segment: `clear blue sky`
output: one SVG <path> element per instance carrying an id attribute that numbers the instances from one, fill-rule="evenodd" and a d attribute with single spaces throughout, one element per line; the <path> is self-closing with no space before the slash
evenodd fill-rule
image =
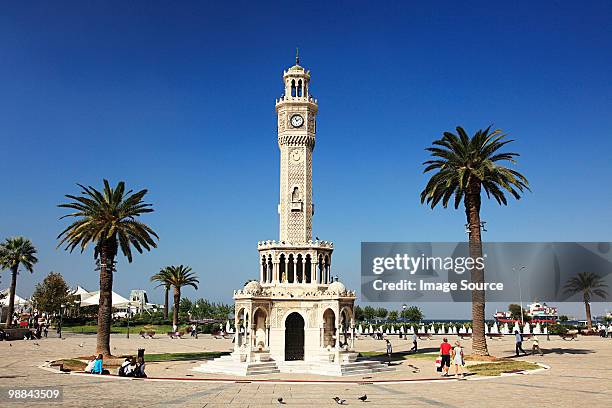
<path id="1" fill-rule="evenodd" d="M 185 290 L 184 294 L 229 302 L 233 290 L 258 274 L 256 242 L 278 237 L 278 153 L 274 99 L 282 93 L 281 71 L 294 63 L 295 46 L 300 47 L 301 63 L 312 71 L 312 92 L 319 100 L 318 134 L 314 162 L 315 235 L 335 242 L 334 270 L 349 287 L 358 288 L 360 241 L 452 241 L 465 239 L 463 210 L 430 210 L 419 203 L 419 194 L 427 178 L 421 174 L 427 144 L 460 123 L 470 131 L 493 123 L 517 138 L 512 149 L 521 153 L 519 167 L 530 180 L 534 192 L 504 208 L 485 201 L 482 217 L 489 225 L 485 238 L 492 241 L 610 241 L 612 188 L 610 183 L 612 140 L 612 4 L 608 2 L 514 2 L 506 4 L 440 2 L 430 5 L 414 2 L 277 3 L 257 2 L 114 2 L 3 2 L 0 17 L 0 122 L 2 193 L 0 208 L 0 236 L 25 235 L 38 247 L 40 260 L 33 275 L 21 274 L 17 292 L 25 297 L 49 271 L 60 271 L 70 283 L 97 290 L 91 250 L 82 255 L 56 250 L 56 236 L 64 225 L 58 205 L 66 193 L 78 193 L 77 182 L 100 187 L 102 178 L 126 181 L 133 189 L 147 188 L 156 212 L 144 218 L 160 235 L 159 249 L 136 257 L 132 265 L 120 258 L 114 286 L 125 296 L 134 288 L 144 288 L 158 302 L 163 294 L 147 281 L 164 264 L 189 263 L 202 279 L 200 291 Z M 442 313 L 449 305 L 424 305 L 427 317 L 467 317 L 469 306 Z M 8 285 L 8 274 L 3 273 L 1 287 Z"/>

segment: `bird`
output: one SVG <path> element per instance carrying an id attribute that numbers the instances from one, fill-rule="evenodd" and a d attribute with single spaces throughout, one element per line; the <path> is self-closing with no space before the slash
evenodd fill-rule
<path id="1" fill-rule="evenodd" d="M 318 242 L 319 238 L 317 235 L 315 238 Z"/>
<path id="2" fill-rule="evenodd" d="M 9 347 L 12 347 L 12 345 L 13 344 L 9 343 Z"/>
<path id="3" fill-rule="evenodd" d="M 336 403 L 340 405 L 345 405 L 343 404 L 347 401 L 344 399 L 342 399 L 336 396 L 337 397 L 333 397 L 333 401 L 334 399 Z"/>
<path id="4" fill-rule="evenodd" d="M 357 398 L 363 402 L 365 402 L 367 399 L 367 395 L 365 394 L 362 396 Z"/>
<path id="5" fill-rule="evenodd" d="M 282 396 L 281 398 L 280 396 L 277 400 L 279 404 L 286 404 L 283 400 Z"/>
<path id="6" fill-rule="evenodd" d="M 78 347 L 83 348 L 84 346 L 83 342 L 82 344 L 81 342 L 78 346 Z"/>
<path id="7" fill-rule="evenodd" d="M 34 342 L 33 345 L 38 346 L 40 346 L 40 344 L 36 342 Z"/>

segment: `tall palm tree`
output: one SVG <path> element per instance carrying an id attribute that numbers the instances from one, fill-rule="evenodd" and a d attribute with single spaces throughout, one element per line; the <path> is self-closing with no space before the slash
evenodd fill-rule
<path id="1" fill-rule="evenodd" d="M 132 247 L 141 253 L 157 246 L 153 237 L 159 239 L 158 235 L 147 225 L 138 220 L 141 215 L 154 211 L 151 205 L 142 201 L 148 190 L 142 190 L 138 192 L 126 191 L 124 182 L 119 182 L 113 190 L 107 180 L 103 180 L 104 188 L 101 192 L 90 186 L 78 185 L 82 190 L 79 196 L 65 195 L 73 201 L 58 205 L 75 211 L 61 218 L 72 217 L 77 219 L 58 235 L 59 247 L 66 243 L 65 249 L 71 252 L 78 246 L 82 253 L 91 242 L 94 246 L 94 257 L 99 265 L 100 283 L 100 294 L 96 354 L 110 355 L 110 332 L 112 309 L 112 288 L 115 260 L 119 247 L 130 263 L 132 262 Z"/>
<path id="2" fill-rule="evenodd" d="M 433 142 L 433 146 L 425 149 L 430 152 L 433 159 L 425 162 L 424 173 L 435 170 L 421 194 L 421 201 L 433 208 L 440 203 L 445 209 L 452 198 L 456 210 L 463 200 L 469 232 L 469 251 L 472 258 L 482 257 L 480 207 L 481 209 L 481 193 L 483 188 L 488 198 L 493 197 L 499 204 L 508 205 L 504 190 L 519 200 L 523 190 L 529 190 L 528 181 L 521 173 L 499 164 L 505 162 L 515 163 L 514 159 L 519 154 L 498 152 L 500 148 L 511 142 L 501 130 L 490 131 L 490 127 L 478 131 L 470 138 L 462 127 L 456 127 L 457 135 L 450 132 L 444 132 L 443 137 Z M 484 331 L 485 305 L 485 295 L 483 291 L 472 291 L 472 309 L 473 331 L 472 347 L 475 354 L 489 355 Z M 477 283 L 484 283 L 484 269 L 475 269 L 471 270 L 471 281 Z"/>
<path id="3" fill-rule="evenodd" d="M 178 317 L 181 292 L 181 288 L 185 286 L 191 286 L 197 290 L 199 282 L 198 278 L 192 271 L 191 267 L 181 265 L 179 266 L 171 266 L 167 268 L 169 271 L 169 281 L 174 288 L 174 294 L 173 325 L 178 325 Z"/>
<path id="4" fill-rule="evenodd" d="M 12 279 L 9 294 L 9 299 L 8 312 L 6 320 L 7 327 L 12 326 L 12 318 L 14 311 L 14 304 L 17 280 L 18 270 L 20 265 L 31 273 L 33 272 L 33 267 L 38 261 L 36 256 L 37 251 L 30 240 L 23 237 L 16 237 L 12 238 L 7 238 L 4 242 L 0 244 L 0 269 L 7 269 L 11 271 Z"/>
<path id="5" fill-rule="evenodd" d="M 564 287 L 566 294 L 573 295 L 579 293 L 583 293 L 583 301 L 585 305 L 585 310 L 588 330 L 592 329 L 592 322 L 590 306 L 590 301 L 593 296 L 604 298 L 608 295 L 606 291 L 607 285 L 599 275 L 591 272 L 581 272 L 576 276 L 569 279 Z"/>
<path id="6" fill-rule="evenodd" d="M 157 288 L 163 286 L 165 290 L 164 301 L 164 308 L 163 315 L 164 319 L 168 319 L 169 297 L 169 291 L 172 284 L 169 279 L 170 274 L 169 267 L 165 267 L 151 277 L 150 280 L 153 282 L 158 282 Z"/>

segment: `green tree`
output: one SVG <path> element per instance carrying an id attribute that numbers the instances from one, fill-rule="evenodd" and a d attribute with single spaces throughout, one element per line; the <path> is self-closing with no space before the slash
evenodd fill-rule
<path id="1" fill-rule="evenodd" d="M 363 310 L 366 321 L 370 321 L 373 320 L 376 315 L 376 309 L 370 306 L 366 306 Z"/>
<path id="2" fill-rule="evenodd" d="M 190 299 L 186 298 L 182 298 L 180 301 L 179 308 L 179 312 L 180 314 L 184 314 L 191 313 L 192 309 L 195 305 Z"/>
<path id="3" fill-rule="evenodd" d="M 169 271 L 170 275 L 169 280 L 174 288 L 174 297 L 173 320 L 173 325 L 178 325 L 179 321 L 179 308 L 181 296 L 181 289 L 186 286 L 191 286 L 197 290 L 198 288 L 199 281 L 196 275 L 192 272 L 192 268 L 187 266 L 180 265 L 178 266 L 170 266 Z"/>
<path id="4" fill-rule="evenodd" d="M 559 317 L 559 321 L 562 322 L 567 322 L 569 319 L 567 315 L 562 315 L 560 316 Z"/>
<path id="5" fill-rule="evenodd" d="M 397 321 L 398 319 L 398 312 L 394 310 L 392 311 L 390 311 L 388 315 L 388 320 L 393 321 Z"/>
<path id="6" fill-rule="evenodd" d="M 354 309 L 355 320 L 358 321 L 363 321 L 364 319 L 364 312 L 362 308 L 358 305 L 356 305 Z"/>
<path id="7" fill-rule="evenodd" d="M 386 318 L 388 314 L 388 310 L 384 308 L 381 307 L 376 310 L 376 317 L 380 319 L 384 319 Z"/>
<path id="8" fill-rule="evenodd" d="M 90 243 L 94 245 L 94 258 L 99 265 L 100 285 L 100 295 L 98 319 L 96 354 L 111 355 L 110 346 L 110 333 L 112 310 L 112 294 L 113 274 L 115 270 L 115 261 L 119 248 L 130 264 L 132 260 L 132 247 L 142 254 L 144 249 L 148 251 L 157 246 L 154 238 L 159 239 L 158 235 L 147 225 L 139 221 L 140 216 L 154 211 L 151 204 L 145 203 L 143 199 L 147 192 L 146 188 L 133 194 L 132 190 L 126 191 L 124 182 L 120 181 L 113 190 L 107 180 L 103 180 L 104 187 L 102 191 L 78 184 L 82 190 L 80 195 L 66 195 L 70 202 L 58 205 L 74 211 L 61 218 L 72 217 L 77 219 L 58 235 L 59 247 L 65 244 L 65 249 L 71 252 L 78 247 L 82 253 Z"/>
<path id="9" fill-rule="evenodd" d="M 410 306 L 401 312 L 400 316 L 404 319 L 405 319 L 412 322 L 418 322 L 424 319 L 424 315 L 419 307 L 415 306 Z"/>
<path id="10" fill-rule="evenodd" d="M 512 319 L 519 320 L 521 319 L 521 311 L 522 309 L 520 305 L 516 304 L 510 304 L 508 307 L 508 312 L 509 310 Z"/>
<path id="11" fill-rule="evenodd" d="M 158 283 L 157 287 L 164 287 L 165 291 L 164 296 L 164 303 L 163 318 L 168 320 L 169 298 L 169 293 L 171 286 L 169 279 L 170 274 L 167 266 L 166 268 L 162 268 L 159 272 L 150 277 L 150 281 Z"/>
<path id="12" fill-rule="evenodd" d="M 443 137 L 433 142 L 433 147 L 426 148 L 434 159 L 425 162 L 425 173 L 435 171 L 421 194 L 421 202 L 426 203 L 432 208 L 441 203 L 445 209 L 452 198 L 456 210 L 463 201 L 469 233 L 469 256 L 474 259 L 482 257 L 481 223 L 480 214 L 482 189 L 488 197 L 493 197 L 499 204 L 508 205 L 504 190 L 519 200 L 524 190 L 529 190 L 528 181 L 522 174 L 501 164 L 505 162 L 514 163 L 517 153 L 503 153 L 498 150 L 513 140 L 505 140 L 506 136 L 500 129 L 492 131 L 488 128 L 477 131 L 471 138 L 462 127 L 456 127 L 457 135 L 450 132 L 444 132 Z M 472 347 L 473 353 L 479 355 L 488 355 L 484 326 L 485 322 L 485 292 L 474 290 L 472 294 L 472 322 L 473 326 Z M 471 281 L 478 284 L 485 283 L 484 269 L 474 267 L 471 271 Z"/>
<path id="13" fill-rule="evenodd" d="M 18 271 L 20 266 L 22 266 L 31 273 L 33 273 L 33 267 L 38 261 L 36 256 L 37 251 L 30 240 L 23 237 L 16 237 L 12 238 L 7 238 L 4 242 L 0 244 L 0 269 L 5 270 L 10 270 L 12 279 L 9 291 L 9 299 L 8 312 L 6 322 L 6 327 L 11 327 L 12 323 L 12 318 L 14 311 L 14 304 L 16 289 Z"/>
<path id="14" fill-rule="evenodd" d="M 60 273 L 50 272 L 44 279 L 42 282 L 37 284 L 32 296 L 32 300 L 36 308 L 42 312 L 55 313 L 59 311 L 62 304 L 72 305 L 75 298 L 66 282 Z"/>
<path id="15" fill-rule="evenodd" d="M 591 272 L 581 272 L 576 276 L 569 279 L 564 287 L 565 293 L 571 296 L 581 293 L 583 298 L 588 330 L 592 329 L 592 322 L 590 306 L 591 299 L 595 296 L 605 298 L 607 295 L 606 289 L 607 285 L 599 275 Z"/>

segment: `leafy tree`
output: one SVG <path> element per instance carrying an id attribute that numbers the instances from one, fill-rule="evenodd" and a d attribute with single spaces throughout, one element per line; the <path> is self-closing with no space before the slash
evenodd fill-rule
<path id="1" fill-rule="evenodd" d="M 183 298 L 180 300 L 179 307 L 179 313 L 182 314 L 187 314 L 187 313 L 192 311 L 192 309 L 195 305 L 187 298 Z"/>
<path id="2" fill-rule="evenodd" d="M 169 291 L 171 287 L 171 284 L 169 280 L 169 271 L 167 267 L 166 268 L 162 268 L 159 272 L 150 277 L 151 282 L 156 282 L 158 283 L 157 287 L 164 287 L 165 291 L 164 298 L 164 303 L 163 318 L 168 320 L 169 296 Z"/>
<path id="3" fill-rule="evenodd" d="M 14 304 L 16 289 L 18 270 L 21 265 L 32 274 L 33 267 L 38 261 L 36 256 L 37 251 L 30 240 L 23 237 L 15 237 L 13 238 L 7 238 L 4 242 L 0 244 L 0 269 L 5 270 L 7 269 L 11 271 L 11 285 L 9 291 L 9 299 L 8 312 L 6 322 L 6 327 L 11 327 L 12 323 L 12 318 L 14 311 Z"/>
<path id="4" fill-rule="evenodd" d="M 560 316 L 559 317 L 559 321 L 562 322 L 567 322 L 569 319 L 567 315 L 562 315 Z"/>
<path id="5" fill-rule="evenodd" d="M 364 319 L 364 312 L 362 308 L 358 305 L 356 305 L 354 309 L 355 320 L 358 321 L 363 321 Z"/>
<path id="6" fill-rule="evenodd" d="M 366 306 L 363 310 L 366 321 L 370 321 L 373 320 L 376 315 L 376 309 L 370 306 Z"/>
<path id="7" fill-rule="evenodd" d="M 491 131 L 489 127 L 483 130 L 478 130 L 471 138 L 462 127 L 456 127 L 457 135 L 450 132 L 444 132 L 443 137 L 433 142 L 433 147 L 426 148 L 434 159 L 425 162 L 424 172 L 436 171 L 421 193 L 421 202 L 426 203 L 432 208 L 441 203 L 445 209 L 453 196 L 454 206 L 457 210 L 463 201 L 469 233 L 469 256 L 474 259 L 482 257 L 481 224 L 480 214 L 482 189 L 488 197 L 493 197 L 499 204 L 508 205 L 504 189 L 518 200 L 524 190 L 529 190 L 528 181 L 521 173 L 500 164 L 504 162 L 515 163 L 516 153 L 503 153 L 498 150 L 513 140 L 505 140 L 506 135 L 499 129 Z M 474 355 L 488 355 L 484 326 L 485 322 L 485 291 L 472 291 L 472 321 L 473 325 L 472 348 Z M 480 285 L 485 282 L 484 269 L 474 268 L 471 271 L 471 281 Z"/>
<path id="8" fill-rule="evenodd" d="M 564 287 L 565 293 L 571 296 L 580 293 L 582 294 L 583 300 L 585 307 L 585 311 L 588 330 L 592 329 L 592 320 L 591 316 L 590 303 L 593 296 L 604 298 L 608 295 L 606 291 L 607 285 L 599 275 L 591 272 L 581 272 L 576 276 L 569 279 Z"/>
<path id="9" fill-rule="evenodd" d="M 415 306 L 411 306 L 406 309 L 402 311 L 400 315 L 402 318 L 412 322 L 418 322 L 424 319 L 424 315 L 419 307 Z"/>
<path id="10" fill-rule="evenodd" d="M 376 317 L 381 319 L 385 319 L 386 318 L 388 314 L 388 310 L 386 309 L 381 307 L 376 310 Z"/>
<path id="11" fill-rule="evenodd" d="M 191 286 L 197 290 L 199 282 L 198 278 L 192 271 L 191 267 L 181 265 L 177 266 L 169 266 L 169 280 L 174 288 L 174 297 L 173 320 L 173 325 L 178 325 L 179 321 L 179 307 L 181 296 L 181 289 L 185 286 Z"/>
<path id="12" fill-rule="evenodd" d="M 112 294 L 113 274 L 115 270 L 115 261 L 119 248 L 130 264 L 132 260 L 132 246 L 139 254 L 157 247 L 154 237 L 159 239 L 158 235 L 147 225 L 138 220 L 140 216 L 154 211 L 151 204 L 142 201 L 148 190 L 145 189 L 132 194 L 132 190 L 126 191 L 124 182 L 120 181 L 113 190 L 107 180 L 103 180 L 104 187 L 102 191 L 78 184 L 82 190 L 79 196 L 65 195 L 71 201 L 58 206 L 74 211 L 61 218 L 72 217 L 77 219 L 58 235 L 59 242 L 58 247 L 66 244 L 65 249 L 71 252 L 78 247 L 83 252 L 89 244 L 94 244 L 94 259 L 99 263 L 100 285 L 100 294 L 96 354 L 111 355 L 110 346 L 110 334 L 112 310 Z"/>
<path id="13" fill-rule="evenodd" d="M 508 307 L 508 312 L 509 310 L 512 319 L 519 320 L 521 319 L 521 311 L 522 309 L 520 305 L 516 304 L 510 304 Z"/>
<path id="14" fill-rule="evenodd" d="M 36 308 L 43 312 L 53 313 L 58 312 L 62 304 L 71 305 L 75 299 L 75 297 L 71 292 L 69 287 L 60 273 L 51 272 L 44 278 L 43 282 L 37 284 L 32 297 L 33 302 Z"/>
<path id="15" fill-rule="evenodd" d="M 398 319 L 398 312 L 394 310 L 392 311 L 390 311 L 388 315 L 388 320 L 393 321 L 397 321 Z"/>

